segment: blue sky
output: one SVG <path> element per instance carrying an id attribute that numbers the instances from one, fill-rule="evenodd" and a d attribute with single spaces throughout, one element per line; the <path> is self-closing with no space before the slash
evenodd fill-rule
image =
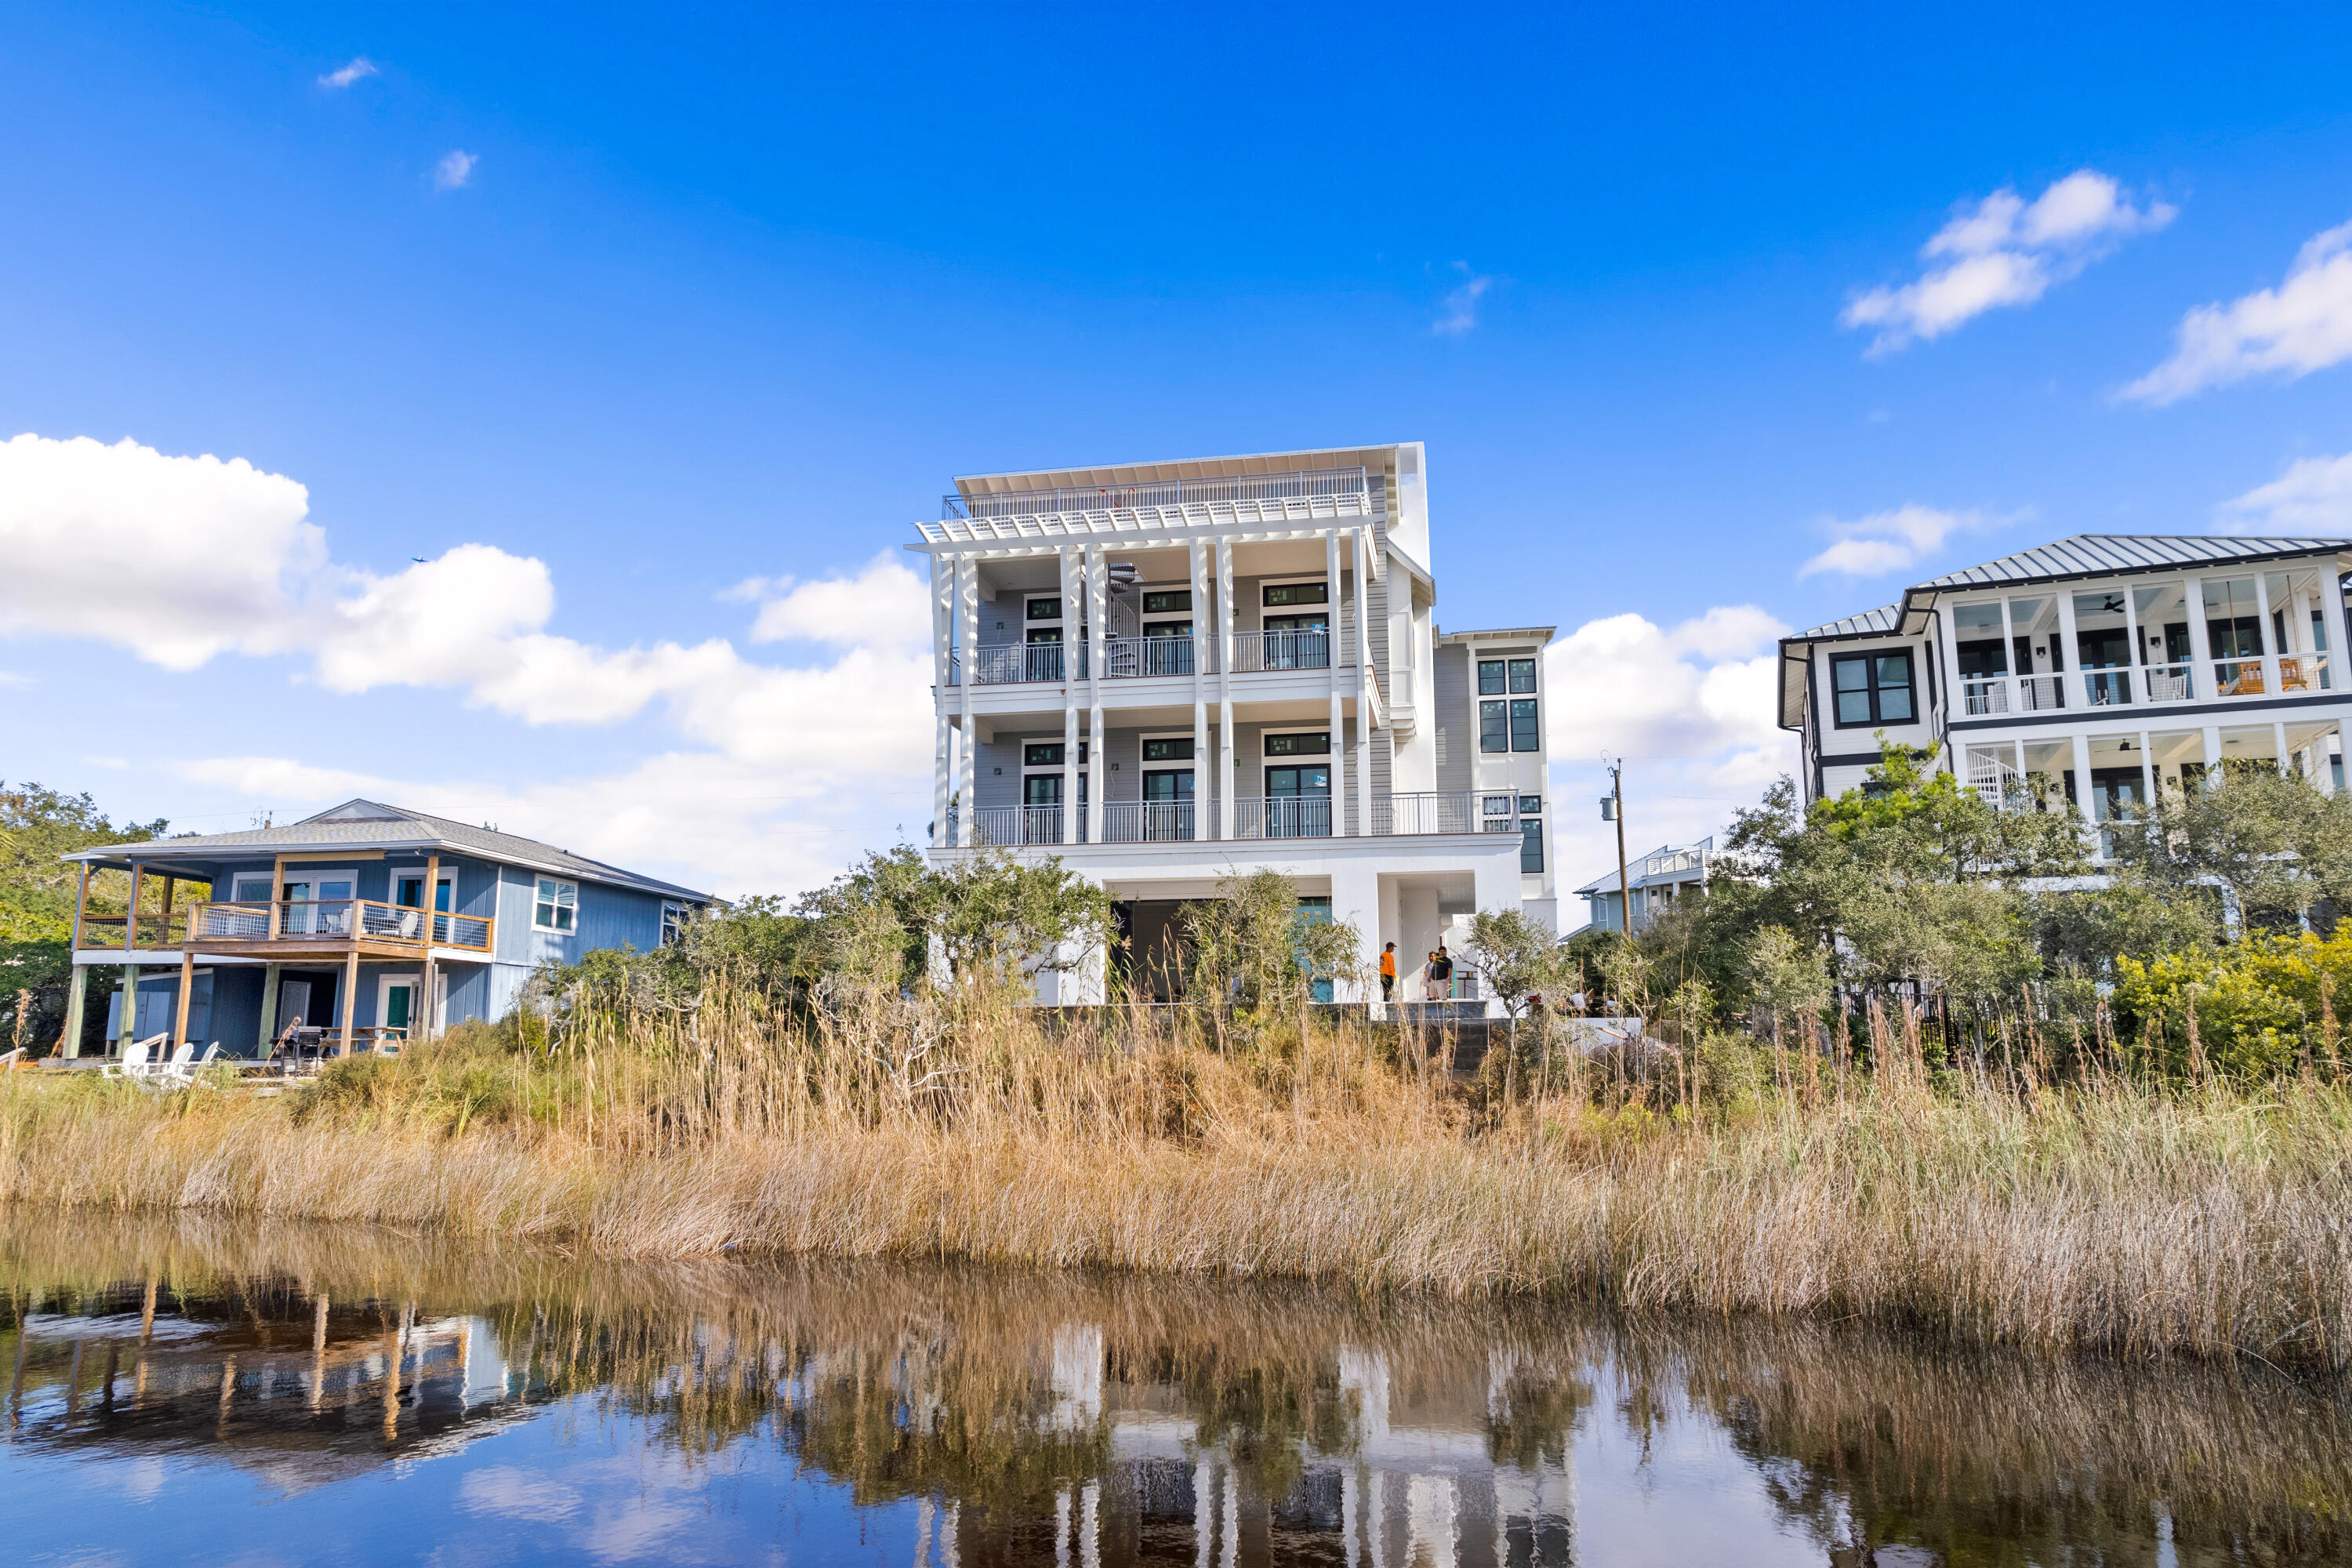
<path id="1" fill-rule="evenodd" d="M 957 471 L 1399 439 L 1428 442 L 1443 625 L 1559 624 L 1550 732 L 1564 797 L 1588 797 L 1599 752 L 1626 751 L 1638 847 L 1708 831 L 1784 763 L 1759 664 L 1773 634 L 1889 601 L 1904 582 L 2066 532 L 2352 528 L 2351 260 L 2327 234 L 2352 218 L 2352 14 L 2323 6 L 2205 11 L 1855 7 L 1811 13 L 1187 7 L 433 10 L 8 8 L 0 68 L 0 773 L 95 792 L 110 809 L 215 830 L 381 792 L 730 892 L 802 887 L 929 815 L 919 614 L 895 556 Z M 1601 869 L 1600 825 L 1561 813 L 1568 878 Z"/>

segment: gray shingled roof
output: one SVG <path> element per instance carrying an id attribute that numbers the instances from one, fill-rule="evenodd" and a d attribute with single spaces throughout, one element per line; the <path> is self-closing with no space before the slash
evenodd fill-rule
<path id="1" fill-rule="evenodd" d="M 1888 635 L 1895 632 L 1899 623 L 1901 605 L 1890 605 L 1795 634 L 1782 640 L 1789 642 L 1834 639 L 1850 637 Z"/>
<path id="2" fill-rule="evenodd" d="M 2030 549 L 1915 585 L 1910 593 L 2059 579 L 2078 576 L 2168 569 L 2206 563 L 2251 561 L 2352 548 L 2352 539 L 2263 536 L 2083 534 Z"/>
<path id="3" fill-rule="evenodd" d="M 71 860 L 110 861 L 134 850 L 142 858 L 194 858 L 215 856 L 369 847 L 447 848 L 484 858 L 560 873 L 584 880 L 708 901 L 710 895 L 636 874 L 533 840 L 372 801 L 355 799 L 297 823 L 221 834 L 194 836 L 89 848 L 63 857 Z"/>

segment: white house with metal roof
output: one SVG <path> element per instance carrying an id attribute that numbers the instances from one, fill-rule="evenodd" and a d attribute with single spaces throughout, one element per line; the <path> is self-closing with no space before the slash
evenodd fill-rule
<path id="1" fill-rule="evenodd" d="M 1163 994 L 1171 929 L 1182 901 L 1211 896 L 1222 877 L 1271 867 L 1293 881 L 1304 907 L 1357 925 L 1369 971 L 1385 942 L 1399 943 L 1401 977 L 1476 910 L 1525 909 L 1555 924 L 1557 897 L 1547 844 L 1542 657 L 1551 626 L 1447 633 L 1435 626 L 1431 510 L 1420 442 L 964 477 L 911 549 L 929 556 L 934 591 L 935 859 L 990 846 L 1050 853 L 1111 892 L 1126 925 L 1138 991 Z M 1045 977 L 1046 1001 L 1098 994 L 1100 977 Z"/>
<path id="2" fill-rule="evenodd" d="M 710 897 L 526 838 L 366 800 L 353 800 L 292 825 L 85 848 L 64 857 L 81 865 L 64 1054 L 79 1055 L 90 973 L 120 973 L 105 1031 L 110 1041 L 168 1034 L 174 1039 L 220 1044 L 226 1055 L 260 1054 L 290 1026 L 326 1026 L 344 1050 L 362 1038 L 404 1040 L 466 1019 L 496 1020 L 512 1009 L 533 969 L 615 946 L 649 950 L 670 940 L 688 915 L 712 903 Z M 88 910 L 89 876 L 104 868 L 131 876 L 130 915 L 100 917 Z M 185 884 L 206 886 L 203 900 L 180 900 Z"/>
<path id="3" fill-rule="evenodd" d="M 2345 721 L 2352 712 L 2343 578 L 2352 568 L 2352 541 L 2317 538 L 2080 534 L 1909 587 L 1898 602 L 1781 639 L 1780 725 L 1801 733 L 1806 800 L 1833 796 L 1860 784 L 1879 755 L 1875 737 L 1940 749 L 1943 764 L 1990 799 L 2013 799 L 2035 777 L 2103 822 L 2168 784 L 2195 779 L 2225 759 L 2254 759 L 2305 773 L 2325 789 L 2340 788 Z"/>
<path id="4" fill-rule="evenodd" d="M 1596 930 L 1619 931 L 1626 929 L 1624 904 L 1631 900 L 1633 929 L 1638 931 L 1678 900 L 1704 891 L 1717 859 L 1715 839 L 1711 837 L 1683 847 L 1664 846 L 1626 864 L 1622 885 L 1619 868 L 1614 866 L 1576 890 L 1575 896 L 1587 900 L 1588 925 Z"/>

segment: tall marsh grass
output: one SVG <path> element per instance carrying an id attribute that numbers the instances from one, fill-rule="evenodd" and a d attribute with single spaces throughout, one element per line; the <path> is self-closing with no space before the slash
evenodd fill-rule
<path id="1" fill-rule="evenodd" d="M 466 1028 L 399 1061 L 358 1058 L 277 1100 L 203 1089 L 165 1097 L 87 1079 L 8 1074 L 0 1091 L 0 1198 L 61 1205 L 359 1221 L 476 1237 L 536 1237 L 613 1258 L 694 1257 L 730 1249 L 1318 1279 L 1361 1288 L 1579 1299 L 1629 1311 L 1811 1315 L 1927 1327 L 1969 1342 L 2262 1357 L 2343 1367 L 2352 1342 L 2352 1091 L 2317 1080 L 2170 1088 L 2104 1073 L 2053 1087 L 2030 1074 L 1928 1068 L 1917 1053 L 1885 1048 L 1877 1071 L 1720 1037 L 1643 1061 L 1611 1061 L 1531 1044 L 1496 1052 L 1472 1081 L 1445 1071 L 1445 1042 L 1347 1020 L 1151 1009 L 1063 1019 L 987 991 L 946 1002 L 873 995 L 798 1011 L 720 980 L 692 1007 L 587 1007 L 551 1043 L 531 1027 Z"/>

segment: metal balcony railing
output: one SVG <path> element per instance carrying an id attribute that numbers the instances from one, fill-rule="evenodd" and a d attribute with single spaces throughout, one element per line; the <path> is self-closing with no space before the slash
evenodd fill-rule
<path id="1" fill-rule="evenodd" d="M 1498 792 L 1424 792 L 1373 795 L 1370 837 L 1406 837 L 1485 833 L 1519 835 L 1523 832 L 1517 794 Z M 1108 801 L 1103 807 L 1101 842 L 1118 844 L 1203 841 L 1217 839 L 1222 815 L 1215 798 L 1201 796 L 1185 801 Z M 1328 795 L 1235 797 L 1234 840 L 1330 837 L 1349 823 L 1344 813 L 1352 811 L 1352 797 L 1337 800 Z M 971 814 L 973 846 L 981 847 L 1051 847 L 1063 844 L 1063 806 L 980 807 Z M 951 805 L 939 847 L 955 846 L 963 813 Z M 1080 812 L 1070 825 L 1074 844 L 1090 841 L 1086 816 Z"/>
<path id="2" fill-rule="evenodd" d="M 1328 630 L 1306 631 L 1267 631 L 1235 634 L 1234 668 L 1236 673 L 1329 668 L 1332 662 L 1332 637 Z"/>
<path id="3" fill-rule="evenodd" d="M 941 520 L 1018 516 L 1224 501 L 1369 495 L 1368 471 L 1360 467 L 1112 485 L 1068 487 L 968 495 L 951 494 L 942 497 Z"/>

